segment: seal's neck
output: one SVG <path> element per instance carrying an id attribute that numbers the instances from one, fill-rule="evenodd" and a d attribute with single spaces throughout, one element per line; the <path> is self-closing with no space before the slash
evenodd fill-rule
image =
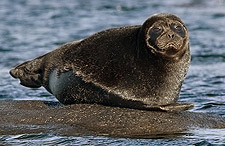
<path id="1" fill-rule="evenodd" d="M 144 102 L 151 104 L 156 104 L 163 105 L 173 103 L 177 101 L 181 88 L 183 82 L 188 70 L 190 63 L 190 54 L 189 49 L 188 47 L 184 54 L 180 59 L 175 61 L 162 58 L 153 55 L 149 56 L 141 56 L 144 58 L 139 58 L 138 64 L 137 66 L 141 67 L 142 72 L 138 76 L 142 78 L 137 79 L 145 86 L 144 89 L 138 94 L 142 97 L 145 97 L 146 101 Z"/>

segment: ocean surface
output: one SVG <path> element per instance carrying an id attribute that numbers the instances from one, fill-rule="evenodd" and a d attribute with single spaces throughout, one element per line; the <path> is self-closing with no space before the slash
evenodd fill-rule
<path id="1" fill-rule="evenodd" d="M 146 18 L 155 13 L 163 12 L 167 12 L 175 14 L 182 18 L 189 30 L 192 61 L 188 74 L 181 91 L 180 101 L 184 101 L 194 103 L 195 108 L 191 111 L 215 114 L 225 116 L 225 16 L 225 0 L 125 0 L 0 0 L 0 100 L 36 100 L 55 101 L 57 100 L 43 88 L 37 89 L 31 89 L 21 86 L 18 81 L 12 78 L 8 73 L 9 69 L 18 64 L 53 50 L 63 44 L 67 42 L 84 38 L 96 32 L 109 28 L 122 26 L 142 24 Z M 225 129 L 199 129 L 192 131 L 192 134 L 184 135 L 180 138 L 156 139 L 133 139 L 101 137 L 67 137 L 42 133 L 38 134 L 4 135 L 0 135 L 0 145 L 114 145 L 195 145 L 199 146 L 220 145 L 225 145 Z"/>

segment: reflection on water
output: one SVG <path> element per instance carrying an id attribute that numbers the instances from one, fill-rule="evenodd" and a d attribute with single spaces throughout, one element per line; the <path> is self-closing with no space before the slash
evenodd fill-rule
<path id="1" fill-rule="evenodd" d="M 150 15 L 160 12 L 168 12 L 173 13 L 181 17 L 187 25 L 189 29 L 192 55 L 192 63 L 187 77 L 182 88 L 181 97 L 181 101 L 191 102 L 195 104 L 194 112 L 200 112 L 218 114 L 224 116 L 225 102 L 225 92 L 224 88 L 225 80 L 225 18 L 225 0 L 213 0 L 209 1 L 201 0 L 173 0 L 169 1 L 163 0 L 159 1 L 155 0 L 148 1 L 144 0 L 133 1 L 115 0 L 114 1 L 96 0 L 89 1 L 85 0 L 79 0 L 75 1 L 71 0 L 64 1 L 50 0 L 47 1 L 43 0 L 1 0 L 0 3 L 0 88 L 0 100 L 6 100 L 8 99 L 19 100 L 23 99 L 55 101 L 55 98 L 47 93 L 44 88 L 36 89 L 30 89 L 20 86 L 18 82 L 9 76 L 8 71 L 13 66 L 26 60 L 31 59 L 54 49 L 63 43 L 83 38 L 98 31 L 112 27 L 141 24 Z M 185 144 L 189 145 L 224 144 L 225 139 L 223 139 L 225 131 L 223 129 L 217 130 L 196 130 L 191 132 L 195 135 L 189 135 L 175 140 L 171 139 L 152 140 L 130 139 L 122 139 L 99 137 L 62 137 L 54 135 L 39 134 L 35 135 L 27 135 L 27 134 L 12 136 L 1 136 L 0 141 L 0 145 L 9 144 L 33 145 L 38 144 L 52 145 L 89 144 L 95 145 L 99 144 L 122 145 L 155 145 L 159 144 L 170 145 L 178 145 Z"/>
<path id="2" fill-rule="evenodd" d="M 219 145 L 223 145 L 225 140 L 225 130 L 223 129 L 202 129 L 194 130 L 194 129 L 190 131 L 190 133 L 180 138 L 160 139 L 140 139 L 118 138 L 96 137 L 89 136 L 83 137 L 67 137 L 48 134 L 24 134 L 12 136 L 11 135 L 7 136 L 0 136 L 0 145 L 34 145 L 59 145 L 107 145 L 111 146 L 118 145 L 191 145 L 202 146 L 215 144 Z M 196 134 L 191 134 L 191 133 L 195 133 Z"/>

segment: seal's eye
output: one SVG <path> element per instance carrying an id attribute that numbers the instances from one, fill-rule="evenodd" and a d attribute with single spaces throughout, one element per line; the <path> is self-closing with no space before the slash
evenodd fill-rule
<path id="1" fill-rule="evenodd" d="M 157 38 L 160 36 L 163 31 L 163 27 L 160 25 L 155 25 L 149 30 L 148 35 L 148 39 L 149 37 L 148 42 L 151 46 L 154 46 Z"/>
<path id="2" fill-rule="evenodd" d="M 182 26 L 180 25 L 174 25 L 174 27 L 178 32 L 182 31 Z"/>
<path id="3" fill-rule="evenodd" d="M 153 32 L 157 33 L 161 33 L 163 29 L 162 26 L 155 26 L 152 28 Z"/>
<path id="4" fill-rule="evenodd" d="M 177 33 L 179 35 L 184 38 L 185 36 L 185 29 L 181 24 L 177 23 L 173 23 L 170 25 L 170 29 Z"/>

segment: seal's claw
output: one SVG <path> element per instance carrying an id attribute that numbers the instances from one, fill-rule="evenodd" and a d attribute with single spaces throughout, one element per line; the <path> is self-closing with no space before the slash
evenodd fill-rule
<path id="1" fill-rule="evenodd" d="M 172 104 L 158 107 L 161 109 L 161 110 L 171 112 L 176 112 L 188 110 L 193 108 L 195 106 L 191 103 L 174 103 Z"/>
<path id="2" fill-rule="evenodd" d="M 177 102 L 175 103 L 174 103 L 166 105 L 153 105 L 155 106 L 151 105 L 145 105 L 146 108 L 150 110 L 156 110 L 168 112 L 178 112 L 188 110 L 193 108 L 195 106 L 191 103 L 181 103 Z"/>

